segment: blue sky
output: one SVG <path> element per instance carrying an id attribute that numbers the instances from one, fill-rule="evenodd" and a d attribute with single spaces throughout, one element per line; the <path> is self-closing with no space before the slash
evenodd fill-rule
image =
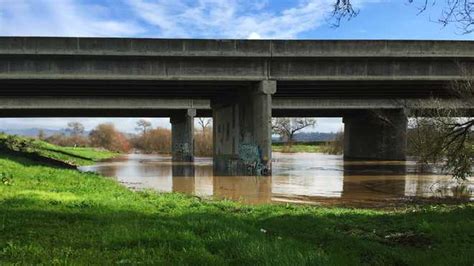
<path id="1" fill-rule="evenodd" d="M 440 15 L 441 11 L 439 6 L 431 7 L 424 13 L 418 15 L 418 9 L 424 0 L 415 0 L 413 4 L 408 4 L 408 0 L 352 0 L 355 6 L 360 12 L 358 16 L 349 21 L 344 21 L 338 29 L 331 26 L 330 16 L 332 0 L 133 0 L 0 0 L 0 36 L 61 36 L 118 37 L 173 38 L 240 38 L 263 39 L 423 39 L 474 40 L 474 34 L 464 35 L 453 25 L 443 27 L 435 22 Z M 0 119 L 0 130 L 5 128 L 36 127 L 40 124 L 47 128 L 65 127 L 66 120 L 49 118 L 40 120 L 36 119 Z M 321 119 L 315 130 L 328 132 L 340 129 L 342 119 Z M 129 132 L 133 131 L 135 119 L 114 120 L 120 129 Z M 82 119 L 89 128 L 109 119 Z M 168 126 L 168 119 L 150 119 L 157 126 Z M 446 1 L 438 0 L 439 5 Z"/>
<path id="2" fill-rule="evenodd" d="M 410 5 L 407 0 L 351 0 L 360 12 L 359 16 L 344 24 L 335 30 L 328 21 L 333 0 L 253 0 L 249 1 L 239 0 L 0 0 L 0 35 L 45 36 L 133 37 L 176 38 L 258 38 L 281 39 L 467 39 L 472 40 L 474 36 L 459 34 L 455 26 L 444 27 L 434 22 L 441 13 L 440 6 L 431 7 L 425 12 L 417 16 L 418 9 L 424 0 L 416 0 Z M 446 1 L 438 0 L 440 4 Z"/>

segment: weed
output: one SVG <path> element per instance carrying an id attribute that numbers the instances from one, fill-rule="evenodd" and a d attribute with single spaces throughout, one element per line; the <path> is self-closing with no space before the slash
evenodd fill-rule
<path id="1" fill-rule="evenodd" d="M 2 172 L 1 174 L 0 172 L 0 179 L 2 184 L 4 185 L 11 186 L 13 183 L 13 179 L 12 175 L 10 175 L 6 173 Z"/>

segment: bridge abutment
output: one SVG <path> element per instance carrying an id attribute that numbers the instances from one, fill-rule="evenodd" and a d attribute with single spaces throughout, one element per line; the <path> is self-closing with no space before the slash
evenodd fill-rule
<path id="1" fill-rule="evenodd" d="M 403 109 L 396 110 L 369 110 L 345 116 L 344 119 L 344 158 L 351 160 L 406 160 L 407 138 L 407 117 Z"/>
<path id="2" fill-rule="evenodd" d="M 276 91 L 276 81 L 265 80 L 260 82 L 248 90 L 240 92 L 238 96 L 214 100 L 212 104 L 214 126 L 213 127 L 214 155 L 214 169 L 218 174 L 235 175 L 267 175 L 271 174 L 271 124 L 272 96 Z"/>
<path id="3" fill-rule="evenodd" d="M 188 109 L 186 110 L 175 111 L 177 112 L 171 116 L 170 120 L 172 127 L 172 160 L 178 162 L 190 162 L 194 161 L 194 118 L 196 115 L 196 109 Z"/>

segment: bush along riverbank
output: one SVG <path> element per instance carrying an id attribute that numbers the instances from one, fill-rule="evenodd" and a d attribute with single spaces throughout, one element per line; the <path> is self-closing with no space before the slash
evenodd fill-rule
<path id="1" fill-rule="evenodd" d="M 47 166 L 15 154 L 6 154 L 1 152 L 0 160 L 0 265 L 60 264 L 97 265 L 120 264 L 131 265 L 140 264 L 221 265 L 226 264 L 271 265 L 471 265 L 474 261 L 474 205 L 470 203 L 455 205 L 408 205 L 402 208 L 382 210 L 301 206 L 301 205 L 271 205 L 251 206 L 229 201 L 204 201 L 198 198 L 174 193 L 160 194 L 152 191 L 132 192 L 111 179 L 94 174 L 54 166 Z"/>

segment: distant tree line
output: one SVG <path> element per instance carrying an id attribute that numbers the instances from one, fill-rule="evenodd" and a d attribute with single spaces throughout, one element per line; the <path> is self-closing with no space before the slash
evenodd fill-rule
<path id="1" fill-rule="evenodd" d="M 157 127 L 153 128 L 151 123 L 143 118 L 136 122 L 136 134 L 126 134 L 117 130 L 113 124 L 107 123 L 97 125 L 93 130 L 86 134 L 84 126 L 78 122 L 69 122 L 64 132 L 55 134 L 47 137 L 43 130 L 40 130 L 37 137 L 42 140 L 61 146 L 84 147 L 95 147 L 120 152 L 129 152 L 133 150 L 144 153 L 154 153 L 171 154 L 171 130 L 166 128 Z M 203 118 L 199 118 L 198 123 L 199 127 L 195 131 L 195 154 L 198 156 L 212 156 L 212 123 L 211 119 Z"/>
<path id="2" fill-rule="evenodd" d="M 87 135 L 86 136 L 84 126 L 78 122 L 71 122 L 67 124 L 66 133 L 60 133 L 52 135 L 48 137 L 45 136 L 44 131 L 40 130 L 38 134 L 39 139 L 61 146 L 84 147 L 92 147 L 103 148 L 112 151 L 123 152 L 127 152 L 131 150 L 130 142 L 126 136 L 126 135 L 118 131 L 113 124 L 106 123 L 104 124 L 100 124 Z"/>

